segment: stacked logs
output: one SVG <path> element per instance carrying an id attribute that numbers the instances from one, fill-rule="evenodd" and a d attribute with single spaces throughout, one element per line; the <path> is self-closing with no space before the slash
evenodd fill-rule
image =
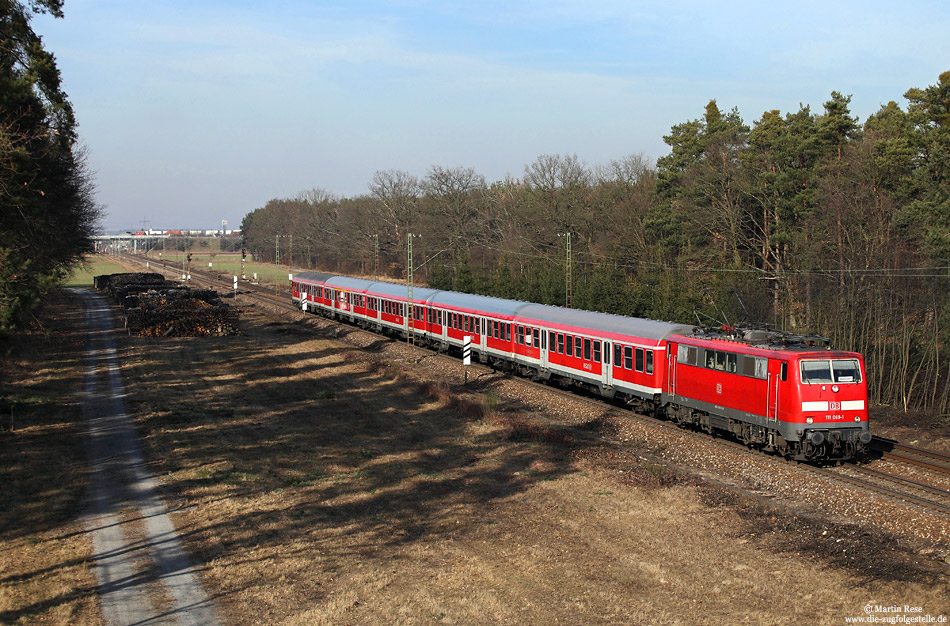
<path id="1" fill-rule="evenodd" d="M 184 287 L 178 283 L 167 281 L 159 274 L 114 274 L 95 277 L 95 286 L 100 289 L 107 289 L 115 301 L 124 307 L 126 327 L 130 334 L 146 336 L 219 336 L 239 334 L 239 310 L 223 303 L 215 290 L 207 289 L 201 290 Z"/>

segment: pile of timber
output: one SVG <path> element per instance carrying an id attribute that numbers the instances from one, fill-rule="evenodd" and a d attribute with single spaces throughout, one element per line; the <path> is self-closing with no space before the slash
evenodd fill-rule
<path id="1" fill-rule="evenodd" d="M 113 299 L 125 309 L 126 327 L 130 333 L 142 336 L 220 336 L 239 334 L 239 310 L 223 303 L 216 291 L 209 289 L 192 289 L 175 282 L 165 280 L 161 274 L 134 273 L 96 276 L 93 284 L 99 289 L 108 290 Z"/>

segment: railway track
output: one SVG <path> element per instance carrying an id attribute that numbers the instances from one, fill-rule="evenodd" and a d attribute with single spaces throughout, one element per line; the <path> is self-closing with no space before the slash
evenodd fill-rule
<path id="1" fill-rule="evenodd" d="M 881 453 L 881 458 L 894 460 L 928 469 L 946 475 L 950 476 L 950 455 L 945 454 L 935 451 L 912 446 L 893 440 L 875 436 L 869 445 L 872 450 Z"/>
<path id="2" fill-rule="evenodd" d="M 873 469 L 862 465 L 850 464 L 839 467 L 828 467 L 797 463 L 796 468 L 830 481 L 836 481 L 899 502 L 921 507 L 950 518 L 950 492 L 918 481 Z M 739 442 L 681 428 L 669 422 L 633 413 L 625 405 L 558 388 L 550 385 L 519 378 L 522 382 L 542 388 L 548 393 L 561 394 L 576 402 L 580 402 L 602 410 L 609 407 L 623 412 L 622 417 L 647 425 L 651 428 L 674 432 L 683 437 L 693 438 L 702 445 L 723 446 L 731 451 L 769 458 L 763 452 L 751 451 Z M 898 460 L 950 475 L 950 457 L 937 452 L 918 448 L 876 436 L 870 445 L 872 449 L 880 452 L 883 458 Z M 252 299 L 277 313 L 303 315 L 290 300 L 288 293 L 244 281 L 240 284 L 239 295 Z M 229 290 L 233 289 L 233 277 L 202 270 L 191 270 L 193 276 L 210 285 Z M 181 276 L 179 268 L 172 266 L 158 266 L 151 260 L 151 270 L 159 270 L 177 277 Z M 585 433 L 585 437 L 596 439 L 608 445 L 627 448 L 623 442 Z M 145 261 L 133 255 L 123 255 L 122 259 L 132 265 L 144 267 Z M 648 460 L 677 465 L 647 454 Z M 548 418 L 542 418 L 552 425 L 567 425 Z M 783 458 L 773 457 L 775 461 L 785 463 Z"/>

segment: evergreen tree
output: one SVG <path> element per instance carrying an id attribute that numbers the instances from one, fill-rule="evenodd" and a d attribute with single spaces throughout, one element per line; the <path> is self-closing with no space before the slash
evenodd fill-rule
<path id="1" fill-rule="evenodd" d="M 44 48 L 42 40 L 31 28 L 31 18 L 38 13 L 48 13 L 58 18 L 63 17 L 61 0 L 33 0 L 27 4 L 14 0 L 1 0 L 0 5 L 0 207 L 0 322 L 0 326 L 9 327 L 23 320 L 45 295 L 91 247 L 91 238 L 99 211 L 94 202 L 91 181 L 84 168 L 83 154 L 77 145 L 76 123 L 72 109 L 62 88 L 54 56 Z"/>

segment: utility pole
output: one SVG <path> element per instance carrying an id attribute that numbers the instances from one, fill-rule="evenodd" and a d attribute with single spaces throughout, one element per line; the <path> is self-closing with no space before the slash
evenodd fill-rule
<path id="1" fill-rule="evenodd" d="M 566 289 L 565 304 L 566 308 L 572 308 L 573 295 L 572 292 L 572 258 L 571 235 L 570 231 L 562 234 L 558 234 L 558 237 L 566 237 Z"/>
<path id="2" fill-rule="evenodd" d="M 407 236 L 407 344 L 414 344 L 414 315 L 413 292 L 414 287 L 413 272 L 413 263 L 412 242 L 414 237 L 422 238 L 422 235 L 414 235 L 410 232 Z"/>
<path id="3" fill-rule="evenodd" d="M 279 243 L 280 236 L 278 233 L 275 237 L 275 265 L 279 267 L 280 254 Z"/>
<path id="4" fill-rule="evenodd" d="M 377 234 L 372 235 L 374 242 L 374 256 L 373 273 L 374 279 L 378 279 L 378 269 L 379 247 L 379 235 Z"/>

